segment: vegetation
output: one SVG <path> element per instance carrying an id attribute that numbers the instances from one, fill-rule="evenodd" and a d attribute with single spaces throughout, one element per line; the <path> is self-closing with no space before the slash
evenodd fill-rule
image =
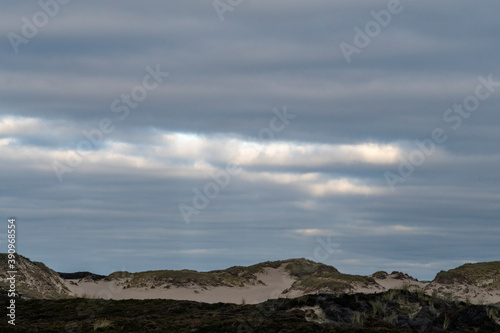
<path id="1" fill-rule="evenodd" d="M 127 280 L 122 284 L 127 287 L 142 287 L 163 286 L 167 288 L 171 286 L 178 287 L 188 286 L 192 284 L 196 284 L 202 287 L 225 286 L 243 286 L 249 284 L 262 284 L 263 282 L 257 279 L 257 274 L 261 273 L 267 268 L 278 268 L 283 262 L 277 261 L 275 262 L 266 262 L 247 267 L 240 266 L 236 266 L 223 270 L 217 270 L 206 272 L 200 272 L 192 270 L 170 270 L 148 271 L 136 273 L 122 272 L 116 272 L 105 278 L 107 281 L 116 280 Z"/>
<path id="2" fill-rule="evenodd" d="M 69 290 L 64 286 L 59 278 L 57 273 L 49 268 L 41 262 L 33 262 L 21 255 L 16 254 L 15 258 L 16 264 L 16 268 L 19 272 L 16 276 L 16 290 L 21 296 L 31 298 L 64 298 L 69 296 Z M 7 281 L 5 280 L 8 276 L 6 272 L 10 270 L 8 266 L 8 254 L 4 253 L 0 253 L 0 287 L 3 288 L 7 287 Z"/>
<path id="3" fill-rule="evenodd" d="M 293 285 L 291 289 L 298 289 L 306 292 L 327 292 L 338 293 L 350 291 L 353 287 L 353 284 L 367 285 L 375 282 L 374 278 L 355 275 L 342 274 L 338 270 L 331 266 L 326 265 L 303 259 L 296 259 L 288 262 L 285 268 L 290 274 L 298 279 Z"/>
<path id="4" fill-rule="evenodd" d="M 380 300 L 374 300 L 376 301 L 371 301 L 369 302 L 372 308 L 372 318 L 374 318 L 378 315 L 383 317 L 386 315 L 387 305 L 387 304 Z"/>
<path id="5" fill-rule="evenodd" d="M 289 260 L 282 263 L 286 264 L 285 268 L 291 275 L 296 277 L 301 278 L 308 275 L 315 274 L 319 275 L 326 274 L 338 274 L 339 272 L 338 270 L 331 266 L 326 265 L 321 263 L 317 263 L 309 260 L 303 259 L 297 259 L 295 260 Z"/>
<path id="6" fill-rule="evenodd" d="M 83 298 L 68 298 L 61 288 L 58 275 L 41 263 L 34 263 L 20 256 L 22 263 L 31 276 L 26 277 L 20 276 L 19 283 L 20 298 L 16 299 L 16 327 L 8 326 L 7 321 L 0 322 L 0 332 L 165 332 L 392 332 L 500 332 L 498 321 L 498 309 L 493 306 L 475 305 L 454 300 L 451 293 L 444 293 L 444 299 L 435 289 L 431 297 L 405 283 L 402 289 L 375 294 L 349 294 L 355 285 L 366 286 L 375 283 L 374 278 L 383 278 L 388 273 L 378 272 L 370 277 L 342 274 L 333 267 L 304 259 L 294 259 L 261 263 L 247 267 L 237 266 L 209 272 L 198 272 L 190 270 L 166 270 L 135 273 L 117 272 L 103 278 L 107 281 L 115 281 L 126 287 L 166 288 L 196 285 L 201 287 L 224 286 L 244 286 L 250 284 L 263 284 L 258 275 L 271 268 L 283 268 L 296 280 L 290 289 L 316 293 L 298 298 L 270 300 L 257 305 L 247 304 L 245 299 L 241 298 L 241 304 L 207 304 L 185 301 L 161 300 L 101 300 L 89 295 Z M 439 273 L 436 280 L 449 283 L 464 282 L 490 287 L 499 284 L 498 263 L 464 265 L 454 270 Z M 64 275 L 70 277 L 98 280 L 104 277 L 85 272 Z M 4 287 L 0 283 L 0 300 L 7 301 Z M 409 276 L 394 271 L 391 276 L 406 280 Z M 27 299 L 30 297 L 47 297 L 55 299 Z M 27 280 L 33 281 L 31 285 L 22 285 Z"/>
<path id="7" fill-rule="evenodd" d="M 89 278 L 93 280 L 100 280 L 105 278 L 107 276 L 95 274 L 86 271 L 85 272 L 65 273 L 58 273 L 59 276 L 64 279 L 76 279 Z"/>
<path id="8" fill-rule="evenodd" d="M 309 295 L 294 299 L 275 299 L 256 305 L 245 305 L 217 303 L 210 304 L 187 301 L 161 300 L 119 300 L 85 299 L 81 298 L 53 300 L 20 300 L 16 302 L 17 317 L 15 326 L 8 325 L 6 320 L 0 321 L 0 332 L 150 332 L 306 332 L 388 332 L 434 332 L 438 331 L 455 332 L 500 332 L 500 326 L 495 322 L 496 308 L 462 303 L 448 304 L 442 300 L 420 295 L 416 292 L 397 290 L 388 298 L 389 292 L 369 295 L 363 294 L 334 296 L 330 294 Z M 312 308 L 321 313 L 321 320 L 313 320 Z M 411 311 L 417 312 L 412 317 Z"/>
<path id="9" fill-rule="evenodd" d="M 246 267 L 240 266 L 234 266 L 224 270 L 217 270 L 206 272 L 199 272 L 191 270 L 172 270 L 150 271 L 136 273 L 122 272 L 115 272 L 104 279 L 108 281 L 115 280 L 122 280 L 121 284 L 126 288 L 143 288 L 161 287 L 165 288 L 189 286 L 195 284 L 201 287 L 227 286 L 232 287 L 242 287 L 246 285 L 265 284 L 257 277 L 267 269 L 283 267 L 289 274 L 297 279 L 291 289 L 298 289 L 305 292 L 314 292 L 318 291 L 339 293 L 349 291 L 354 283 L 365 285 L 375 282 L 373 278 L 339 273 L 334 267 L 304 259 L 291 259 L 281 261 L 269 261 Z"/>
<path id="10" fill-rule="evenodd" d="M 365 320 L 364 316 L 365 315 L 360 312 L 357 311 L 353 313 L 352 320 L 353 325 L 354 325 L 358 327 L 363 327 L 364 325 Z"/>
<path id="11" fill-rule="evenodd" d="M 388 277 L 388 273 L 384 271 L 379 271 L 372 274 L 373 279 L 374 278 L 379 279 L 386 279 Z"/>
<path id="12" fill-rule="evenodd" d="M 101 328 L 107 328 L 111 326 L 112 324 L 112 322 L 106 319 L 97 319 L 94 323 L 93 327 L 94 331 L 95 331 Z"/>
<path id="13" fill-rule="evenodd" d="M 395 297 L 398 292 L 398 290 L 394 289 L 392 289 L 388 291 L 385 295 L 385 297 L 386 301 L 390 302 L 394 300 Z"/>
<path id="14" fill-rule="evenodd" d="M 496 320 L 497 319 L 498 311 L 497 309 L 493 307 L 490 307 L 486 309 L 487 315 L 490 319 Z"/>
<path id="15" fill-rule="evenodd" d="M 446 315 L 443 323 L 443 329 L 446 330 L 447 330 L 451 322 L 451 319 L 447 316 Z"/>
<path id="16" fill-rule="evenodd" d="M 471 264 L 466 264 L 454 269 L 447 271 L 442 271 L 437 274 L 435 281 L 443 284 L 462 283 L 466 283 L 489 289 L 500 288 L 500 260 L 495 262 L 490 262 Z"/>
<path id="17" fill-rule="evenodd" d="M 397 324 L 398 316 L 396 312 L 394 312 L 390 315 L 385 317 L 384 320 L 385 321 L 390 324 L 393 325 Z"/>

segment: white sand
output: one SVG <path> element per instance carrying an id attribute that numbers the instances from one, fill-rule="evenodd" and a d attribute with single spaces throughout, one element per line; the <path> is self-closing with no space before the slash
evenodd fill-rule
<path id="1" fill-rule="evenodd" d="M 390 274 L 384 279 L 374 278 L 376 283 L 368 286 L 356 285 L 352 293 L 363 293 L 367 294 L 376 293 L 387 291 L 391 289 L 403 289 L 405 288 L 412 291 L 422 289 L 428 285 L 426 283 L 420 282 L 410 277 L 406 277 L 402 279 L 396 278 L 397 274 Z"/>
<path id="2" fill-rule="evenodd" d="M 437 291 L 438 295 L 442 297 L 451 297 L 451 299 L 462 301 L 468 301 L 474 304 L 492 304 L 500 302 L 500 290 L 497 289 L 493 290 L 487 290 L 476 286 L 463 284 L 445 285 L 433 282 L 427 285 L 425 289 L 426 294 L 431 295 L 435 291 Z"/>
<path id="3" fill-rule="evenodd" d="M 241 287 L 215 287 L 205 288 L 195 285 L 180 288 L 172 287 L 168 289 L 162 287 L 152 288 L 123 288 L 124 280 L 112 281 L 101 280 L 97 282 L 80 280 L 66 280 L 65 284 L 75 296 L 110 299 L 162 299 L 189 300 L 210 303 L 222 302 L 239 304 L 243 303 L 256 304 L 271 299 L 282 297 L 292 298 L 302 296 L 303 292 L 296 290 L 285 292 L 296 280 L 285 271 L 284 265 L 276 269 L 268 268 L 262 273 L 257 275 L 257 280 L 261 280 L 265 285 L 258 284 Z M 431 296 L 435 289 L 440 297 L 448 297 L 454 300 L 465 301 L 467 300 L 474 304 L 490 304 L 500 302 L 500 290 L 487 291 L 478 287 L 464 284 L 442 285 L 433 282 L 429 283 L 421 282 L 411 278 L 397 279 L 395 275 L 389 275 L 384 279 L 375 279 L 376 283 L 369 286 L 355 286 L 353 293 L 378 293 L 393 289 L 421 290 Z"/>
<path id="4" fill-rule="evenodd" d="M 248 304 L 256 304 L 272 298 L 286 297 L 282 294 L 285 289 L 290 288 L 295 280 L 285 270 L 283 265 L 277 269 L 267 268 L 265 272 L 257 275 L 257 280 L 261 280 L 265 285 L 258 284 L 241 287 L 213 287 L 206 289 L 199 286 L 183 287 L 182 288 L 172 287 L 168 289 L 164 288 L 128 288 L 124 289 L 119 283 L 124 281 L 107 281 L 101 280 L 97 282 L 91 281 L 67 280 L 66 285 L 75 296 L 81 296 L 109 299 L 160 299 L 189 300 L 210 303 L 224 302 L 240 304 L 244 302 Z"/>
<path id="5" fill-rule="evenodd" d="M 473 304 L 492 304 L 500 302 L 500 290 L 493 290 L 489 291 L 472 285 L 461 284 L 445 285 L 433 282 L 421 282 L 411 278 L 397 279 L 396 280 L 395 275 L 388 275 L 386 279 L 374 279 L 379 286 L 359 287 L 355 288 L 354 293 L 364 293 L 368 294 L 386 291 L 392 289 L 402 289 L 406 288 L 411 291 L 421 290 L 428 295 L 432 295 L 435 290 L 440 298 L 450 298 L 451 300 L 468 301 Z M 487 284 L 488 280 L 483 283 Z"/>

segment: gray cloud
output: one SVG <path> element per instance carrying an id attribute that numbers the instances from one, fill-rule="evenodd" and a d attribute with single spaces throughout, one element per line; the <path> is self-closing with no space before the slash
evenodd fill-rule
<path id="1" fill-rule="evenodd" d="M 8 33 L 22 34 L 23 16 L 30 20 L 42 8 L 36 3 L 6 2 L 0 15 L 0 35 L 4 36 L 0 53 L 0 212 L 3 217 L 17 216 L 21 253 L 61 271 L 88 270 L 105 273 L 124 268 L 131 271 L 168 268 L 212 269 L 292 257 L 314 257 L 318 229 L 332 234 L 339 251 L 324 261 L 348 272 L 367 274 L 380 269 L 405 271 L 428 280 L 438 271 L 469 261 L 495 260 L 499 188 L 499 115 L 500 87 L 455 129 L 443 117 L 448 109 L 474 93 L 480 76 L 500 81 L 497 2 L 487 0 L 482 6 L 466 1 L 418 2 L 400 1 L 404 9 L 348 64 L 339 46 L 341 42 L 353 43 L 356 25 L 362 29 L 373 18 L 369 11 L 387 9 L 387 1 L 259 1 L 245 1 L 220 20 L 211 1 L 170 1 L 166 3 L 147 1 L 72 2 L 60 7 L 59 12 L 15 53 L 8 39 Z M 243 170 L 186 225 L 177 207 L 181 203 L 192 205 L 194 191 L 213 181 L 210 174 L 237 160 Z M 442 128 L 448 138 L 391 193 L 384 177 L 386 170 L 397 174 L 401 156 L 407 159 L 418 147 L 415 142 L 431 138 L 434 128 Z M 171 74 L 123 119 L 112 109 L 112 103 L 142 83 L 149 65 Z M 77 146 L 106 117 L 115 125 L 59 182 L 53 170 L 54 161 L 66 166 L 68 156 L 77 158 Z M 298 115 L 283 130 L 273 132 L 274 139 L 262 143 L 258 135 L 285 104 L 290 114 Z M 380 151 L 380 146 L 396 152 L 395 156 Z"/>

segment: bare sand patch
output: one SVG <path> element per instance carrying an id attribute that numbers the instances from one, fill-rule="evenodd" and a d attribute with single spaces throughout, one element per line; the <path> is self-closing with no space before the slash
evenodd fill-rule
<path id="1" fill-rule="evenodd" d="M 247 285 L 243 287 L 228 287 L 224 286 L 210 287 L 202 287 L 195 285 L 187 287 L 172 287 L 166 288 L 162 287 L 148 288 L 123 288 L 123 281 L 119 280 L 108 281 L 102 280 L 97 281 L 73 280 L 67 280 L 65 284 L 70 291 L 76 296 L 81 297 L 99 298 L 120 300 L 121 299 L 162 299 L 189 300 L 201 302 L 212 303 L 222 302 L 239 304 L 243 303 L 250 304 L 256 304 L 271 299 L 288 296 L 282 293 L 287 289 L 290 288 L 296 280 L 287 273 L 283 265 L 276 269 L 272 268 L 265 268 L 264 272 L 257 274 L 257 280 L 263 281 L 263 284 Z M 300 296 L 300 293 L 294 293 L 293 297 Z"/>

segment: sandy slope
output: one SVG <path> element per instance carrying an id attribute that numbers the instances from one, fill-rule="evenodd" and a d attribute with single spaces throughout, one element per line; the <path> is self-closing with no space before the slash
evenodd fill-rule
<path id="1" fill-rule="evenodd" d="M 420 282 L 410 277 L 398 278 L 396 274 L 390 274 L 392 275 L 387 275 L 387 277 L 383 279 L 379 278 L 374 278 L 376 284 L 368 286 L 357 286 L 353 289 L 352 293 L 364 293 L 368 294 L 382 292 L 387 291 L 391 289 L 399 289 L 418 290 L 423 289 L 429 284 L 422 282 Z"/>
<path id="2" fill-rule="evenodd" d="M 474 304 L 492 304 L 500 302 L 500 290 L 496 289 L 492 290 L 487 290 L 477 287 L 477 286 L 461 284 L 445 285 L 434 282 L 427 284 L 424 290 L 425 290 L 426 294 L 431 295 L 435 290 L 441 297 L 451 297 L 452 299 L 456 299 L 460 301 L 468 301 Z"/>
<path id="3" fill-rule="evenodd" d="M 91 281 L 67 280 L 66 285 L 74 295 L 79 296 L 93 297 L 109 299 L 148 299 L 157 298 L 181 300 L 190 300 L 211 303 L 223 302 L 239 304 L 243 302 L 250 304 L 256 304 L 272 298 L 285 297 L 281 294 L 285 289 L 290 288 L 295 280 L 285 271 L 284 266 L 282 266 L 277 269 L 268 268 L 256 277 L 266 284 L 264 285 L 259 284 L 242 287 L 222 287 L 202 288 L 194 285 L 190 287 L 178 288 L 177 287 L 148 289 L 148 288 L 124 288 L 117 283 L 124 281 L 107 281 L 101 280 L 97 282 Z M 292 297 L 301 296 L 295 293 Z"/>
<path id="4" fill-rule="evenodd" d="M 402 289 L 406 288 L 412 291 L 419 290 L 423 291 L 426 295 L 432 295 L 435 291 L 441 297 L 461 301 L 468 301 L 474 304 L 492 304 L 500 302 L 500 290 L 493 290 L 489 291 L 472 285 L 462 284 L 445 285 L 434 282 L 421 282 L 411 278 L 398 279 L 393 275 L 389 275 L 384 279 L 375 279 L 376 283 L 381 287 L 358 287 L 354 289 L 353 293 L 374 293 L 386 291 L 392 289 Z"/>
<path id="5" fill-rule="evenodd" d="M 187 287 L 171 287 L 167 289 L 163 287 L 151 288 L 123 288 L 125 280 L 118 280 L 110 281 L 100 280 L 96 282 L 91 280 L 66 280 L 65 283 L 68 289 L 76 296 L 80 296 L 110 299 L 152 299 L 156 298 L 182 300 L 189 300 L 210 303 L 224 302 L 240 304 L 244 302 L 248 304 L 256 304 L 272 298 L 285 297 L 293 298 L 304 295 L 301 291 L 295 290 L 283 292 L 291 287 L 296 280 L 287 273 L 283 265 L 277 269 L 267 268 L 256 277 L 266 284 L 259 284 L 242 287 L 211 287 L 207 288 L 194 285 Z M 383 278 L 375 278 L 376 283 L 369 286 L 355 286 L 351 293 L 375 293 L 382 292 L 392 289 L 399 289 L 420 290 L 429 295 L 436 291 L 440 297 L 463 301 L 469 301 L 474 304 L 490 304 L 500 302 L 500 290 L 487 291 L 475 286 L 462 284 L 444 285 L 433 282 L 420 282 L 408 276 L 401 277 L 396 274 L 391 274 Z"/>

